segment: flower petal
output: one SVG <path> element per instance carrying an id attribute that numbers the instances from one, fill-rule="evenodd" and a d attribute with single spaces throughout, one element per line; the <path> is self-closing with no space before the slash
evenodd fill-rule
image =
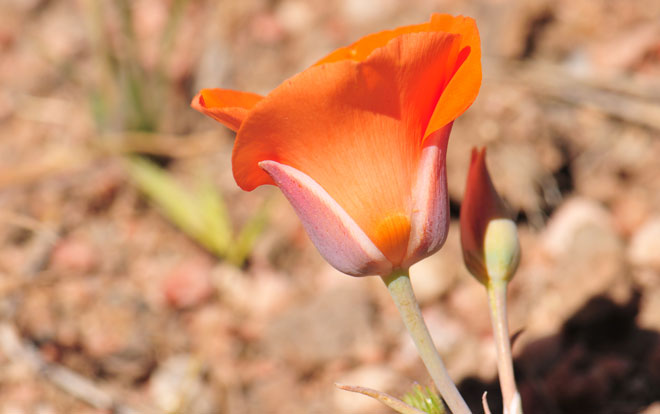
<path id="1" fill-rule="evenodd" d="M 362 38 L 350 45 L 336 50 L 317 62 L 315 65 L 318 65 L 346 60 L 363 61 L 376 49 L 384 46 L 392 39 L 406 33 L 410 33 L 425 32 L 429 31 L 429 22 L 420 24 L 400 27 L 392 30 L 386 30 L 368 35 Z"/>
<path id="2" fill-rule="evenodd" d="M 424 136 L 427 137 L 437 130 L 443 127 L 461 115 L 475 100 L 480 88 L 482 76 L 481 65 L 481 52 L 480 39 L 476 23 L 473 19 L 460 16 L 455 18 L 449 15 L 433 14 L 429 26 L 435 30 L 445 31 L 451 33 L 460 34 L 460 54 L 453 73 L 442 95 L 438 101 L 435 109 L 426 129 Z"/>
<path id="3" fill-rule="evenodd" d="M 391 217 L 409 216 L 411 208 L 410 188 L 416 174 L 416 167 L 421 153 L 424 130 L 450 77 L 459 53 L 459 36 L 440 32 L 420 32 L 400 35 L 382 47 L 375 49 L 363 62 L 341 61 L 315 66 L 288 80 L 255 106 L 239 130 L 232 160 L 236 182 L 246 191 L 274 181 L 256 165 L 262 160 L 273 160 L 300 170 L 317 182 L 355 221 L 396 266 L 404 256 L 407 245 L 406 222 Z M 388 251 L 388 246 L 403 246 L 396 251 Z"/>
<path id="4" fill-rule="evenodd" d="M 330 264 L 339 270 L 350 275 L 359 276 L 378 274 L 389 274 L 392 269 L 392 265 L 356 223 L 322 187 L 311 178 L 302 172 L 292 167 L 273 161 L 267 160 L 259 163 L 260 167 L 270 175 L 294 208 L 310 238 L 321 254 Z"/>
<path id="5" fill-rule="evenodd" d="M 437 131 L 427 139 L 419 162 L 416 180 L 413 189 L 413 205 L 411 217 L 411 230 L 404 267 L 409 266 L 439 250 L 446 240 L 449 224 L 449 201 L 447 195 L 446 158 L 446 151 L 448 141 L 453 122 Z"/>
<path id="6" fill-rule="evenodd" d="M 254 107 L 263 97 L 259 95 L 251 93 L 222 89 L 204 89 L 192 99 L 191 105 L 193 108 L 215 119 L 232 130 L 237 131 L 240 127 L 243 120 L 247 117 L 248 111 Z"/>
<path id="7" fill-rule="evenodd" d="M 385 46 L 392 39 L 405 33 L 428 32 L 443 32 L 460 35 L 459 58 L 451 69 L 449 83 L 438 101 L 424 135 L 426 137 L 455 119 L 463 113 L 475 100 L 479 90 L 482 76 L 481 69 L 481 49 L 479 35 L 475 20 L 468 17 L 440 14 L 433 14 L 430 21 L 426 23 L 401 27 L 394 29 L 371 34 L 346 47 L 338 49 L 319 61 L 316 65 L 344 60 L 364 61 L 376 48 Z"/>

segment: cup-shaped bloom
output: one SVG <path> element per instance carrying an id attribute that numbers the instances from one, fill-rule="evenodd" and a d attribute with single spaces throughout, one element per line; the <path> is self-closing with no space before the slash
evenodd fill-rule
<path id="1" fill-rule="evenodd" d="M 514 274 L 520 260 L 520 249 L 515 222 L 511 219 L 511 215 L 495 189 L 486 165 L 486 151 L 484 147 L 480 152 L 475 147 L 472 152 L 465 193 L 460 212 L 461 242 L 464 260 L 467 268 L 479 281 L 486 285 L 496 281 L 508 281 Z"/>
<path id="2" fill-rule="evenodd" d="M 336 50 L 309 68 L 287 80 L 266 96 L 220 89 L 204 89 L 193 99 L 192 106 L 237 132 L 232 158 L 233 173 L 238 186 L 249 191 L 263 184 L 276 184 L 289 200 L 314 244 L 328 262 L 342 272 L 357 276 L 376 274 L 383 275 L 405 268 L 438 250 L 445 241 L 448 225 L 448 201 L 446 191 L 445 160 L 447 142 L 453 121 L 469 107 L 476 97 L 481 83 L 480 46 L 478 31 L 473 19 L 434 14 L 429 22 L 368 35 L 350 46 Z"/>

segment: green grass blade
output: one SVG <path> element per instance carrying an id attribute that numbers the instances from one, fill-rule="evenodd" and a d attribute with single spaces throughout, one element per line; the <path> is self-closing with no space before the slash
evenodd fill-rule
<path id="1" fill-rule="evenodd" d="M 228 252 L 227 259 L 236 266 L 242 266 L 251 253 L 256 241 L 265 228 L 268 222 L 270 207 L 270 201 L 266 200 L 260 207 L 254 216 L 252 216 L 242 228 L 233 242 Z"/>
<path id="2" fill-rule="evenodd" d="M 197 238 L 204 226 L 202 215 L 195 199 L 163 169 L 151 162 L 141 157 L 128 157 L 128 170 L 131 177 L 137 186 L 157 207 L 161 209 L 164 215 L 188 235 Z"/>
<path id="3" fill-rule="evenodd" d="M 203 239 L 206 245 L 213 246 L 211 250 L 222 258 L 226 256 L 233 237 L 231 223 L 225 202 L 217 188 L 208 179 L 204 179 L 197 193 L 197 197 L 204 225 L 201 234 L 198 236 Z"/>

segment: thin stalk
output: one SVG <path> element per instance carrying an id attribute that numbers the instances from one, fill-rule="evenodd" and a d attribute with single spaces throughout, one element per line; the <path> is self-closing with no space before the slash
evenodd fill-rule
<path id="1" fill-rule="evenodd" d="M 455 414 L 472 414 L 456 386 L 449 376 L 442 360 L 434 344 L 423 318 L 412 288 L 409 276 L 407 271 L 400 270 L 382 278 L 386 285 L 397 307 L 405 325 L 415 344 L 419 354 L 442 397 L 450 409 Z"/>
<path id="2" fill-rule="evenodd" d="M 520 396 L 517 389 L 514 374 L 510 341 L 508 327 L 506 305 L 507 281 L 495 281 L 489 283 L 487 287 L 492 326 L 496 344 L 499 380 L 502 394 L 505 414 L 522 414 L 522 410 Z"/>
<path id="3" fill-rule="evenodd" d="M 339 384 L 334 384 L 340 389 L 352 392 L 360 393 L 375 399 L 401 414 L 427 414 L 423 411 L 411 406 L 405 402 L 385 393 L 372 389 L 364 387 Z"/>

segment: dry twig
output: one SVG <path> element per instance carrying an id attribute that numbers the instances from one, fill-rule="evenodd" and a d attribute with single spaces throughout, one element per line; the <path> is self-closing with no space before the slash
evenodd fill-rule
<path id="1" fill-rule="evenodd" d="M 489 64 L 491 71 L 490 76 L 500 82 L 523 85 L 532 91 L 552 99 L 572 105 L 592 108 L 612 118 L 653 129 L 660 130 L 660 83 L 644 82 L 639 81 L 635 82 L 619 79 L 597 79 L 574 76 L 558 65 L 547 63 L 540 63 L 526 64 L 493 59 Z"/>
<path id="2" fill-rule="evenodd" d="M 143 407 L 135 408 L 119 400 L 90 380 L 61 365 L 45 361 L 37 349 L 31 344 L 21 339 L 14 326 L 6 322 L 0 322 L 0 351 L 10 360 L 27 364 L 31 369 L 50 382 L 67 393 L 96 408 L 106 410 L 115 414 L 162 414 L 153 407 Z"/>

